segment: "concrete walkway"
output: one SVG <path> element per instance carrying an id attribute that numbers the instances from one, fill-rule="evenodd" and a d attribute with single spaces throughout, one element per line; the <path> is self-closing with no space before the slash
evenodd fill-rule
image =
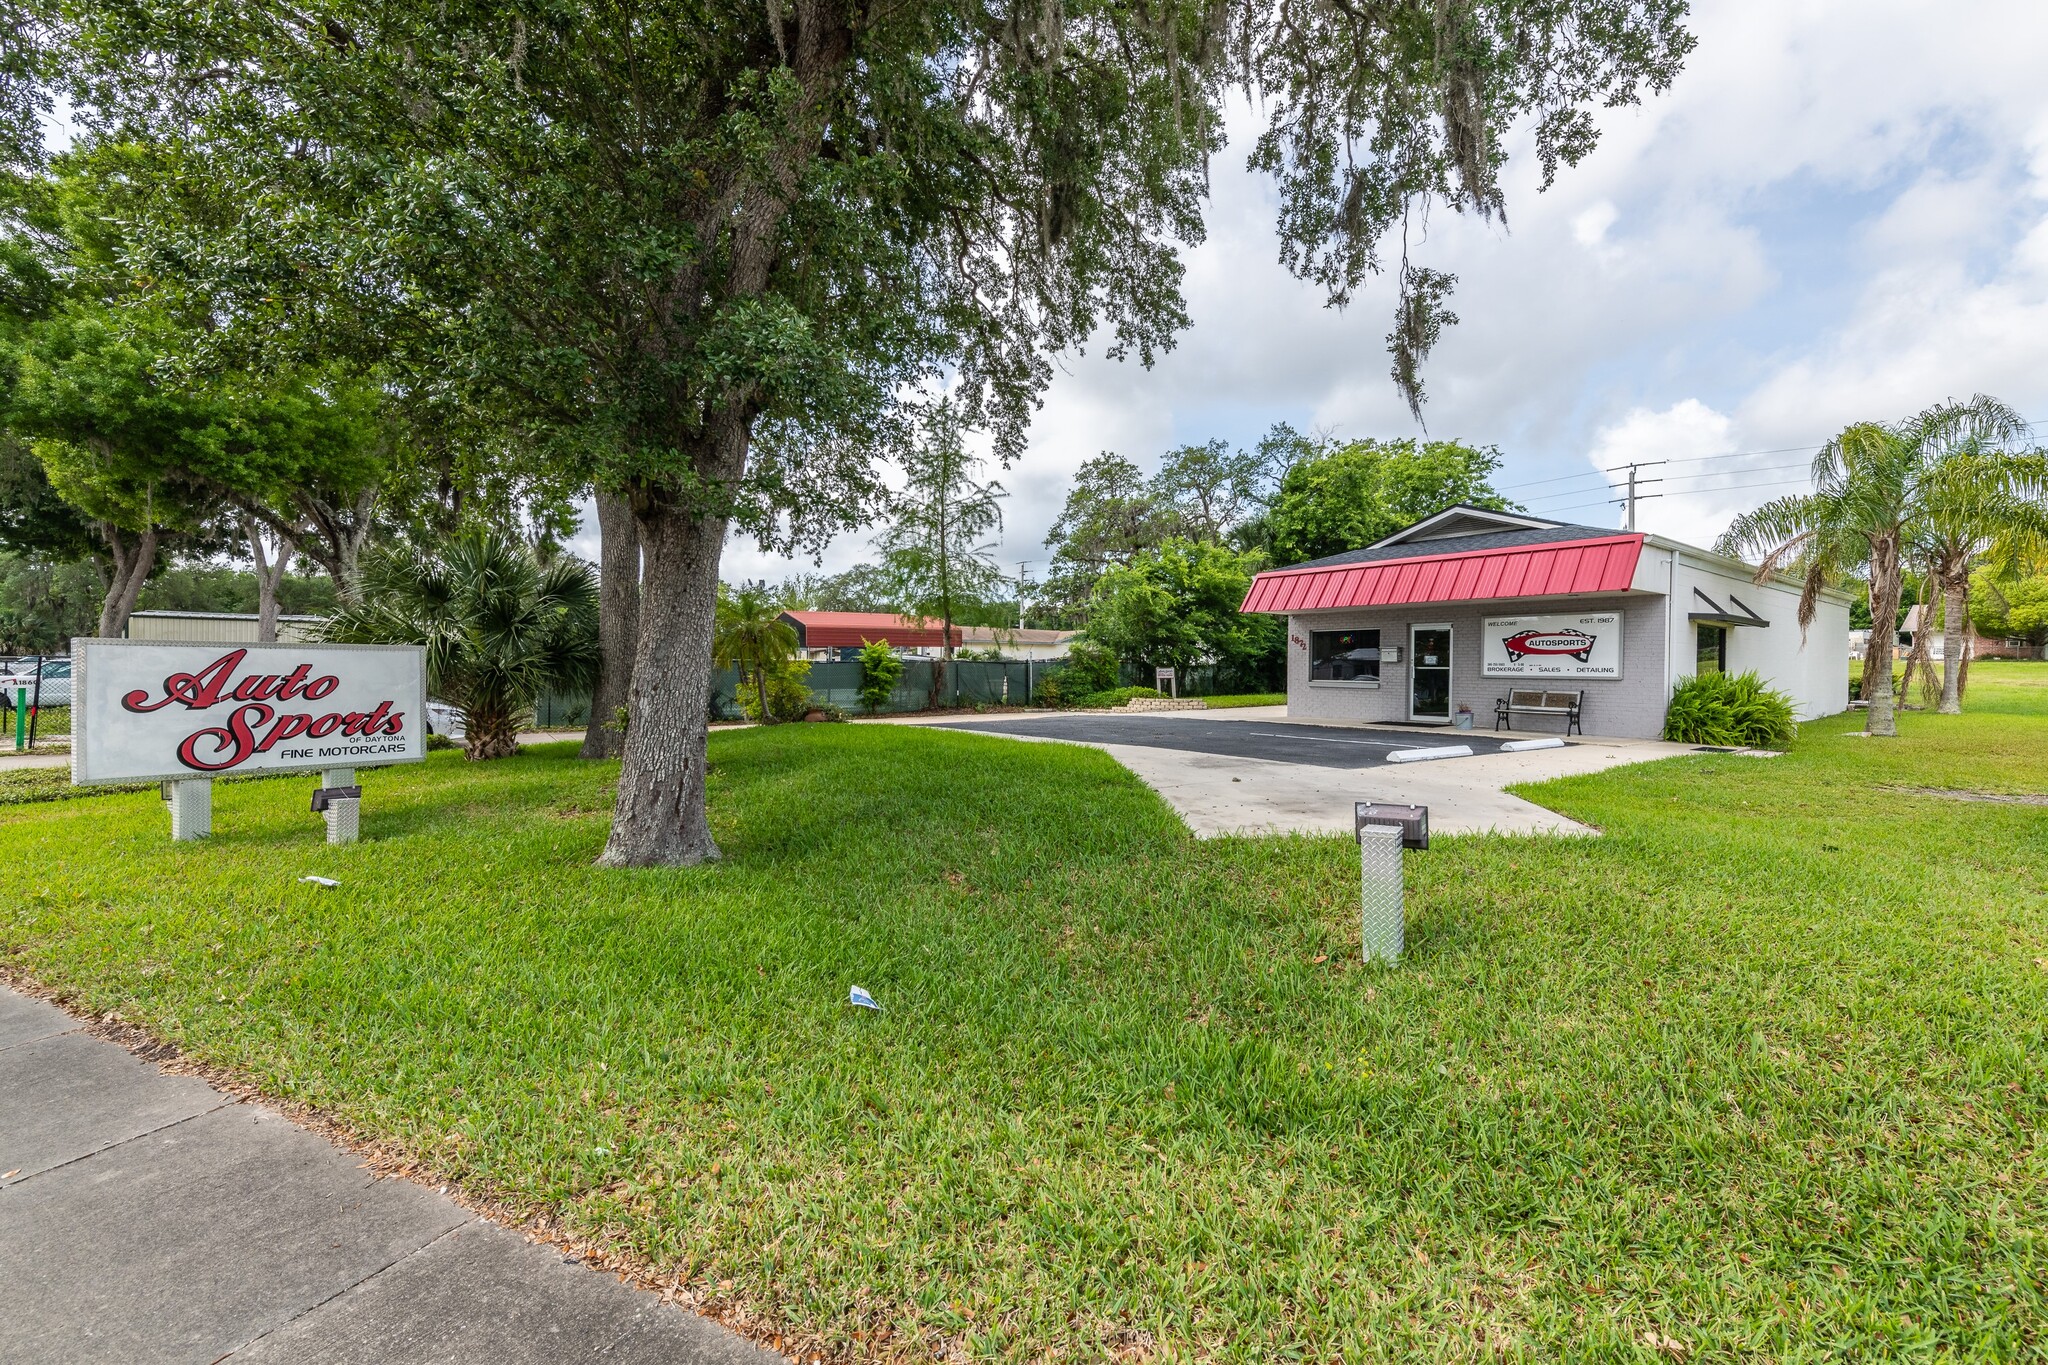
<path id="1" fill-rule="evenodd" d="M 1518 753 L 1483 753 L 1470 757 L 1393 766 L 1378 761 L 1351 768 L 1129 744 L 1094 742 L 1163 796 L 1199 838 L 1241 834 L 1352 833 L 1354 802 L 1364 800 L 1428 805 L 1434 833 L 1597 834 L 1597 830 L 1506 791 L 1505 787 L 1696 752 L 1691 747 L 1658 741 L 1575 736 L 1565 747 Z M 1460 732 L 1325 721 L 1290 721 L 1283 706 L 1202 711 L 1131 713 L 1147 723 L 1179 718 L 1200 722 L 1237 721 L 1269 728 L 1298 725 L 1320 731 L 1335 727 L 1403 738 L 1418 748 L 1458 743 Z M 1028 714 L 1004 716 L 1008 738 L 1031 738 Z M 1077 742 L 1047 736 L 1039 742 Z"/>
<path id="2" fill-rule="evenodd" d="M 585 1361 L 682 1365 L 769 1365 L 782 1359 L 703 1319 L 492 1224 L 419 1184 L 369 1174 L 358 1159 L 260 1105 L 238 1101 L 193 1078 L 166 1074 L 118 1046 L 93 1038 L 67 1013 L 0 987 L 0 1361 L 376 1365 L 535 1365 Z"/>
<path id="3" fill-rule="evenodd" d="M 8 749 L 0 752 L 0 771 L 23 768 L 68 768 L 70 761 L 69 750 L 58 751 L 40 750 L 29 752 L 18 752 Z"/>

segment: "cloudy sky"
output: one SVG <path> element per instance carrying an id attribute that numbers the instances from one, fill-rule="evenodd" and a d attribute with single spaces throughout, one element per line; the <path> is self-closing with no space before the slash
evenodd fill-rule
<path id="1" fill-rule="evenodd" d="M 1502 449 L 1501 487 L 1536 512 L 1599 525 L 1617 524 L 1603 470 L 1632 460 L 1665 460 L 1638 525 L 1695 543 L 1709 543 L 1733 513 L 1801 487 L 1812 448 L 1850 420 L 1899 417 L 1945 397 L 1988 391 L 2048 424 L 2048 81 L 2048 5 L 2035 0 L 1701 0 L 1694 13 L 1698 47 L 1672 91 L 1638 109 L 1608 112 L 1600 150 L 1540 196 L 1526 155 L 1509 167 L 1507 230 L 1437 214 L 1420 258 L 1459 274 L 1456 327 L 1427 366 L 1429 432 Z M 1375 286 L 1339 313 L 1277 265 L 1272 189 L 1242 166 L 1254 119 L 1241 110 L 1242 137 L 1216 162 L 1208 241 L 1189 257 L 1190 328 L 1156 368 L 1068 357 L 1034 426 L 1028 458 L 1000 476 L 1010 493 L 1001 558 L 1046 566 L 1042 540 L 1077 464 L 1107 448 L 1152 469 L 1166 448 L 1219 436 L 1248 445 L 1277 420 L 1347 436 L 1403 437 L 1417 431 L 1387 378 L 1391 291 Z M 762 555 L 749 540 L 727 548 L 726 578 L 778 577 L 811 566 Z M 832 546 L 823 567 L 836 571 L 867 556 L 864 536 Z"/>

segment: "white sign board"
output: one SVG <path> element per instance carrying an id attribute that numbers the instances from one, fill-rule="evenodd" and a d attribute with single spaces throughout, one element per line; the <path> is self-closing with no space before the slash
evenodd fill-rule
<path id="1" fill-rule="evenodd" d="M 190 643 L 104 639 L 73 640 L 72 781 L 80 784 L 211 777 L 243 772 L 308 771 L 422 761 L 426 742 L 424 647 L 416 646 Z"/>
<path id="2" fill-rule="evenodd" d="M 1622 675 L 1623 612 L 1611 611 L 1576 614 L 1550 614 L 1487 618 L 1482 623 L 1483 676 L 1519 678 L 1619 679 Z"/>

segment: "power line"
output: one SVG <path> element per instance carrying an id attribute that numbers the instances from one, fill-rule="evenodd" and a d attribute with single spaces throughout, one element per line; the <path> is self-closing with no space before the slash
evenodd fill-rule
<path id="1" fill-rule="evenodd" d="M 1690 474 L 1678 474 L 1669 476 L 1662 482 L 1681 481 L 1691 482 L 1703 480 L 1733 477 L 1746 474 L 1769 473 L 1808 468 L 1806 463 L 1796 463 L 1718 471 L 1708 471 Z M 1583 496 L 1594 491 L 1589 488 L 1571 490 L 1547 495 L 1531 500 L 1531 507 L 1538 506 L 1546 502 Z M 1689 492 L 1712 491 L 1708 488 L 1692 488 L 1684 491 Z M 1610 488 L 1615 483 L 1610 479 Z"/>
<path id="2" fill-rule="evenodd" d="M 1756 450 L 1744 452 L 1724 452 L 1704 456 L 1672 458 L 1656 462 L 1671 465 L 1687 465 L 1746 459 L 1771 455 L 1793 453 L 1818 453 L 1826 443 Z M 1521 489 L 1602 477 L 1602 470 L 1588 470 L 1580 472 L 1500 486 L 1497 491 L 1504 493 Z M 2047 422 L 2022 418 L 2021 425 L 2030 432 L 2040 430 Z M 1538 501 L 1593 491 L 1584 489 L 1539 496 Z M 1629 468 L 1625 463 L 1604 472 L 1610 473 Z M 1650 462 L 1636 462 L 1645 466 Z M 1744 470 L 1738 472 L 1765 472 Z M 1784 468 L 1798 466 L 1778 466 Z"/>
<path id="3" fill-rule="evenodd" d="M 1723 491 L 1735 491 L 1741 489 L 1775 487 L 1793 487 L 1805 484 L 1807 480 L 1778 480 L 1680 491 L 1688 495 L 1698 495 Z M 1545 515 L 1556 516 L 1571 512 L 1621 504 L 1622 499 L 1608 498 L 1567 507 L 1547 509 Z M 1641 496 L 1646 498 L 1652 496 L 1666 496 L 1663 494 Z"/>

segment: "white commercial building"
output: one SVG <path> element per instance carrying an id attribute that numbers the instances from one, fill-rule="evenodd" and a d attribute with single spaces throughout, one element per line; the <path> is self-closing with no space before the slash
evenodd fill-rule
<path id="1" fill-rule="evenodd" d="M 1308 719 L 1452 725 L 1468 712 L 1475 727 L 1551 730 L 1566 728 L 1563 716 L 1519 707 L 1539 693 L 1574 696 L 1583 732 L 1616 737 L 1656 737 L 1675 683 L 1700 671 L 1754 672 L 1792 697 L 1801 720 L 1846 710 L 1849 597 L 1824 592 L 1809 630 L 1798 625 L 1799 582 L 1779 574 L 1760 583 L 1745 563 L 1654 535 L 1567 524 L 1520 514 L 1457 505 L 1366 548 L 1257 575 L 1242 610 L 1285 615 L 1289 629 L 1287 688 L 1289 716 Z"/>

